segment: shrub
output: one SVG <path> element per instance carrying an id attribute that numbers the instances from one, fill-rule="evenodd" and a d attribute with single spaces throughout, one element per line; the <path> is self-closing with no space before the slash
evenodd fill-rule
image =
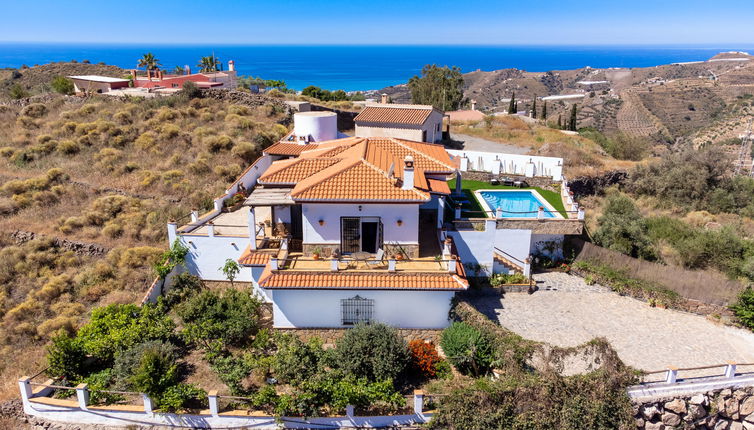
<path id="1" fill-rule="evenodd" d="M 276 340 L 277 346 L 277 352 L 274 357 L 272 368 L 273 375 L 281 382 L 295 384 L 305 380 L 309 378 L 318 371 L 319 362 L 323 353 L 321 342 L 313 341 L 305 343 L 295 336 L 289 335 L 282 335 Z"/>
<path id="2" fill-rule="evenodd" d="M 159 306 L 151 305 L 137 306 L 132 304 L 126 305 L 113 304 L 105 307 L 95 308 L 92 312 L 91 320 L 79 330 L 77 337 L 87 353 L 103 361 L 111 361 L 117 353 L 124 351 L 140 343 L 151 340 L 171 339 L 175 325 Z"/>
<path id="3" fill-rule="evenodd" d="M 177 311 L 185 326 L 183 333 L 187 340 L 209 347 L 212 341 L 216 340 L 228 345 L 240 345 L 247 341 L 249 337 L 259 329 L 258 316 L 261 304 L 251 291 L 239 291 L 232 288 L 219 293 L 212 291 L 204 291 L 191 297 L 188 301 L 180 305 Z"/>
<path id="4" fill-rule="evenodd" d="M 738 300 L 731 308 L 742 324 L 750 329 L 754 330 L 754 289 L 750 286 L 740 293 Z"/>
<path id="5" fill-rule="evenodd" d="M 190 81 L 186 81 L 182 86 L 181 94 L 189 99 L 195 99 L 201 97 L 202 93 L 198 86 L 194 82 Z"/>
<path id="6" fill-rule="evenodd" d="M 248 142 L 240 142 L 234 147 L 231 154 L 249 163 L 253 162 L 259 154 L 256 145 L 252 143 Z"/>
<path id="7" fill-rule="evenodd" d="M 437 352 L 434 344 L 430 342 L 426 342 L 420 339 L 416 339 L 409 342 L 409 349 L 411 353 L 412 360 L 411 362 L 413 369 L 417 371 L 423 376 L 431 378 L 436 376 L 437 370 L 437 365 L 441 360 Z"/>
<path id="8" fill-rule="evenodd" d="M 69 79 L 62 76 L 58 76 L 53 78 L 50 85 L 53 90 L 58 93 L 66 95 L 70 95 L 74 93 L 74 86 L 73 82 Z"/>
<path id="9" fill-rule="evenodd" d="M 38 103 L 33 103 L 28 105 L 21 110 L 20 115 L 29 117 L 37 119 L 42 117 L 48 112 L 47 108 L 44 104 Z"/>
<path id="10" fill-rule="evenodd" d="M 61 377 L 71 381 L 77 381 L 89 372 L 86 366 L 87 358 L 87 354 L 82 342 L 75 338 L 71 338 L 67 333 L 62 333 L 52 339 L 52 343 L 47 350 L 47 360 L 49 368 L 47 370 L 48 375 L 55 377 Z"/>
<path id="11" fill-rule="evenodd" d="M 148 394 L 154 398 L 158 397 L 169 387 L 178 383 L 179 378 L 178 371 L 176 348 L 171 344 L 159 340 L 141 343 L 119 354 L 113 366 L 113 373 L 119 387 L 129 390 L 134 390 Z"/>
<path id="12" fill-rule="evenodd" d="M 490 369 L 493 359 L 493 351 L 490 340 L 482 333 L 474 327 L 462 322 L 454 322 L 451 326 L 447 328 L 442 332 L 441 343 L 442 348 L 449 360 L 457 369 L 463 373 L 478 376 L 484 374 Z"/>
<path id="13" fill-rule="evenodd" d="M 594 236 L 595 242 L 604 247 L 632 256 L 652 260 L 657 258 L 648 233 L 647 223 L 633 202 L 631 198 L 623 194 L 613 194 L 608 197 L 603 214 L 599 219 L 599 227 Z"/>
<path id="14" fill-rule="evenodd" d="M 207 393 L 202 389 L 190 384 L 181 383 L 168 387 L 156 400 L 156 406 L 158 410 L 168 412 L 175 412 L 186 408 L 190 406 L 198 406 L 201 402 L 207 398 Z"/>
<path id="15" fill-rule="evenodd" d="M 405 340 L 399 336 L 395 329 L 382 323 L 377 323 L 369 325 L 360 323 L 347 331 L 342 338 L 338 340 L 334 355 L 334 364 L 345 372 L 359 378 L 365 378 L 371 381 L 380 381 L 389 379 L 397 382 L 399 378 L 405 371 L 410 359 L 410 354 Z"/>
<path id="16" fill-rule="evenodd" d="M 156 142 L 156 136 L 154 132 L 148 131 L 143 133 L 138 137 L 134 143 L 138 148 L 143 149 L 148 149 L 152 147 Z"/>
<path id="17" fill-rule="evenodd" d="M 225 149 L 225 150 L 233 148 L 233 140 L 229 136 L 223 135 L 221 136 L 212 136 L 205 139 L 205 145 L 209 151 L 215 153 L 221 150 Z"/>
<path id="18" fill-rule="evenodd" d="M 198 277 L 185 272 L 174 277 L 172 286 L 165 295 L 165 301 L 167 305 L 171 306 L 184 301 L 189 297 L 201 291 L 204 287 L 202 280 Z"/>
<path id="19" fill-rule="evenodd" d="M 10 87 L 9 92 L 9 96 L 13 99 L 20 99 L 28 97 L 30 95 L 20 84 L 16 83 Z"/>

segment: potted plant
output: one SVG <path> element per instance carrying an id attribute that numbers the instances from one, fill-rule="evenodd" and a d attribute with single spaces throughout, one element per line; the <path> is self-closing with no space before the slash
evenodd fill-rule
<path id="1" fill-rule="evenodd" d="M 320 247 L 314 247 L 311 252 L 312 252 L 312 255 L 313 259 L 317 260 L 320 259 L 321 253 L 322 255 L 322 248 Z"/>

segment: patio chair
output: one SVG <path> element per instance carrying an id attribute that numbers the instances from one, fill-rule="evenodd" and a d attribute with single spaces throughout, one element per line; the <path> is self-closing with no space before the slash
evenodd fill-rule
<path id="1" fill-rule="evenodd" d="M 366 261 L 367 267 L 379 266 L 383 265 L 384 257 L 384 251 L 381 247 L 377 252 L 374 259 Z"/>

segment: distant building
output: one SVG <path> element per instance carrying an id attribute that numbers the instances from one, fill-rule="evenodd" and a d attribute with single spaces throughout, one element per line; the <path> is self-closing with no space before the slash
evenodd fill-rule
<path id="1" fill-rule="evenodd" d="M 200 88 L 224 88 L 233 89 L 237 87 L 237 73 L 235 70 L 234 62 L 232 60 L 228 62 L 228 71 L 223 71 L 195 73 L 191 73 L 191 69 L 187 67 L 185 75 L 167 74 L 161 70 L 147 70 L 145 75 L 140 75 L 135 69 L 130 72 L 134 83 L 134 87 L 152 89 L 173 89 L 177 90 L 181 89 L 183 84 L 188 81 L 194 82 Z"/>
<path id="2" fill-rule="evenodd" d="M 388 137 L 404 139 L 421 142 L 429 142 L 434 143 L 442 140 L 442 125 L 444 113 L 436 108 L 426 105 L 402 104 L 388 104 L 384 103 L 374 104 L 368 104 L 354 119 L 356 137 Z"/>
<path id="3" fill-rule="evenodd" d="M 471 109 L 467 110 L 460 110 L 447 112 L 446 114 L 451 122 L 480 121 L 484 119 L 485 115 L 481 112 L 477 110 L 476 105 L 477 104 L 476 100 L 471 100 Z"/>
<path id="4" fill-rule="evenodd" d="M 79 76 L 68 76 L 73 82 L 76 94 L 93 93 L 107 93 L 113 90 L 129 87 L 129 80 L 125 79 L 94 75 L 81 75 Z"/>

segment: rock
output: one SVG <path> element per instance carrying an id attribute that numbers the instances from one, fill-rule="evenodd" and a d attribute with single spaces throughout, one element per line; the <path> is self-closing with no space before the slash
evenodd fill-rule
<path id="1" fill-rule="evenodd" d="M 745 430 L 754 430 L 754 423 L 744 421 L 742 422 L 743 428 Z"/>
<path id="2" fill-rule="evenodd" d="M 746 397 L 740 404 L 740 408 L 739 411 L 740 415 L 744 416 L 748 416 L 749 415 L 754 414 L 754 396 L 748 396 L 750 397 Z"/>
<path id="3" fill-rule="evenodd" d="M 681 422 L 681 420 L 680 416 L 674 413 L 667 411 L 666 412 L 662 414 L 661 420 L 664 425 L 672 427 L 678 426 Z"/>
<path id="4" fill-rule="evenodd" d="M 636 418 L 635 421 L 637 430 L 638 429 L 644 428 L 645 422 L 643 418 Z"/>
<path id="5" fill-rule="evenodd" d="M 695 395 L 688 400 L 690 404 L 707 406 L 709 402 L 708 403 L 708 398 L 703 394 L 697 394 Z"/>
<path id="6" fill-rule="evenodd" d="M 661 422 L 655 423 L 647 422 L 645 425 L 644 430 L 665 430 L 665 425 Z"/>
<path id="7" fill-rule="evenodd" d="M 671 411 L 677 414 L 684 414 L 686 411 L 686 402 L 682 399 L 675 399 L 671 401 L 664 404 L 664 409 Z"/>
<path id="8" fill-rule="evenodd" d="M 643 406 L 642 409 L 642 415 L 645 420 L 650 421 L 656 416 L 660 414 L 660 412 L 658 408 L 653 404 L 649 406 Z"/>
<path id="9" fill-rule="evenodd" d="M 730 398 L 724 401 L 724 409 L 721 409 L 721 414 L 726 417 L 736 420 L 740 417 L 739 410 L 739 403 L 737 399 L 733 398 Z"/>
<path id="10" fill-rule="evenodd" d="M 732 390 L 730 389 L 723 389 L 725 390 L 721 390 L 719 394 L 722 397 L 730 397 L 732 394 Z"/>
<path id="11" fill-rule="evenodd" d="M 744 418 L 744 421 L 754 423 L 754 414 L 750 414 Z"/>
<path id="12" fill-rule="evenodd" d="M 723 419 L 722 419 L 718 421 L 717 422 L 714 427 L 714 430 L 728 430 L 730 426 L 730 421 Z"/>
<path id="13" fill-rule="evenodd" d="M 733 421 L 735 422 L 731 422 L 729 429 L 730 430 L 743 430 L 743 428 L 744 428 L 742 423 L 737 421 Z"/>
<path id="14" fill-rule="evenodd" d="M 694 404 L 689 404 L 687 413 L 685 417 L 688 421 L 694 421 L 704 417 L 707 413 L 706 409 L 702 405 Z"/>

